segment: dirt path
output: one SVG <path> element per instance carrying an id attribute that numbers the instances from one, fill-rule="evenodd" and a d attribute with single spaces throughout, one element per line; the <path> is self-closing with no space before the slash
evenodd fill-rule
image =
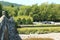
<path id="1" fill-rule="evenodd" d="M 19 34 L 19 35 L 22 39 L 31 38 L 29 37 L 34 38 L 51 38 L 55 40 L 60 40 L 60 33 L 51 33 L 47 34 L 31 34 L 27 35 L 23 34 Z"/>

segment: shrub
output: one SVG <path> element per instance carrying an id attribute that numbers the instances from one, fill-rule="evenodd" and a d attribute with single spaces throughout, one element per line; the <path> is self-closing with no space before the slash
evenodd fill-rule
<path id="1" fill-rule="evenodd" d="M 30 19 L 31 18 L 27 19 L 26 24 L 32 24 L 34 22 Z"/>
<path id="2" fill-rule="evenodd" d="M 16 16 L 18 17 L 13 17 L 16 23 L 19 24 L 32 24 L 33 22 L 33 18 L 29 16 Z"/>
<path id="3" fill-rule="evenodd" d="M 20 17 L 17 21 L 17 24 L 23 24 L 21 23 L 21 19 Z"/>
<path id="4" fill-rule="evenodd" d="M 26 24 L 26 19 L 24 18 L 21 20 L 22 24 Z"/>
<path id="5" fill-rule="evenodd" d="M 26 34 L 31 34 L 29 33 L 33 34 L 37 33 L 38 34 L 43 34 L 47 33 L 56 32 L 54 33 L 60 32 L 60 27 L 54 27 L 48 28 L 50 27 L 46 28 L 48 27 L 41 28 L 37 27 L 39 28 L 18 28 L 17 30 L 19 34 L 23 34 L 21 33 Z"/>

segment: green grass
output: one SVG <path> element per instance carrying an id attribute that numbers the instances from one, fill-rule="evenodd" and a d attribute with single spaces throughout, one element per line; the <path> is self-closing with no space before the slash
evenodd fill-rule
<path id="1" fill-rule="evenodd" d="M 31 25 L 33 24 L 29 25 L 25 25 L 27 26 L 21 25 L 23 26 L 18 25 L 18 29 L 20 27 L 24 28 L 22 27 L 60 27 L 60 25 L 59 25 L 47 24 L 35 25 Z"/>
<path id="2" fill-rule="evenodd" d="M 18 33 L 21 34 L 31 34 L 29 33 L 36 34 L 34 33 L 41 34 L 48 33 L 52 33 L 52 32 L 56 33 L 60 32 L 60 27 L 25 27 L 23 28 L 17 28 Z"/>

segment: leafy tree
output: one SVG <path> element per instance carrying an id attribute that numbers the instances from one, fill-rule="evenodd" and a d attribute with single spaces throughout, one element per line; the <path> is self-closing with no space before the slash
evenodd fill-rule
<path id="1" fill-rule="evenodd" d="M 41 5 L 37 5 L 37 4 L 30 6 L 25 6 L 25 5 L 18 7 L 12 5 L 8 6 L 4 6 L 2 7 L 1 3 L 0 6 L 0 14 L 1 16 L 1 11 L 2 9 L 6 11 L 9 16 L 17 17 L 17 16 L 21 17 L 19 16 L 31 16 L 33 19 L 33 21 L 58 21 L 59 20 L 60 22 L 60 4 L 53 4 L 55 3 L 50 4 L 46 3 L 42 3 Z M 26 18 L 25 20 L 25 18 L 22 19 L 22 24 L 26 24 Z M 28 22 L 27 23 L 29 23 L 29 21 L 32 21 L 29 19 L 27 20 Z"/>
<path id="2" fill-rule="evenodd" d="M 14 12 L 15 12 L 14 16 L 18 16 L 19 7 L 15 7 L 14 10 L 15 8 Z"/>
<path id="3" fill-rule="evenodd" d="M 33 15 L 33 21 L 37 21 L 38 22 L 39 21 L 39 17 L 38 14 L 34 14 L 36 15 Z"/>

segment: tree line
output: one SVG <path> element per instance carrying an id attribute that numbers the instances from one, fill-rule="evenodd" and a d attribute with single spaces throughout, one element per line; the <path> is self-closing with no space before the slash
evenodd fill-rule
<path id="1" fill-rule="evenodd" d="M 50 4 L 46 3 L 42 3 L 41 5 L 37 5 L 37 4 L 30 6 L 26 6 L 24 5 L 17 7 L 13 5 L 7 6 L 2 6 L 2 4 L 0 4 L 0 17 L 2 15 L 1 12 L 2 10 L 6 11 L 6 13 L 10 16 L 16 17 L 25 16 L 32 17 L 32 20 L 34 21 L 31 21 L 30 17 L 28 20 L 32 22 L 33 22 L 46 21 L 60 21 L 60 4 L 53 4 L 55 3 Z M 19 19 L 18 17 L 17 22 Z M 23 19 L 26 20 L 26 18 Z M 16 20 L 16 19 L 15 18 L 15 20 Z M 21 18 L 21 20 L 22 20 L 22 19 Z"/>

